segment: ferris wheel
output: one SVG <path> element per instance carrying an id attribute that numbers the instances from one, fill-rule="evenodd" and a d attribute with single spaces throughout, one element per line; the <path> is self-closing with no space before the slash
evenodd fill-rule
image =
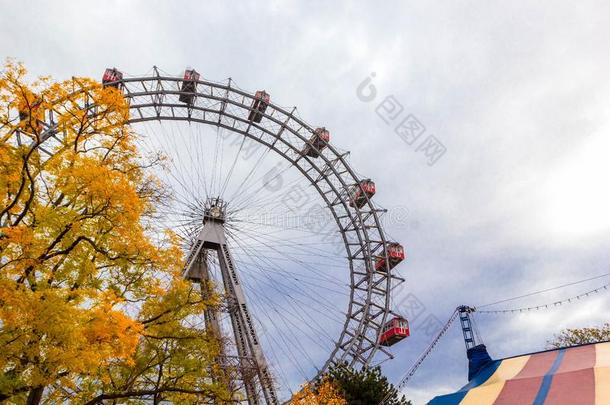
<path id="1" fill-rule="evenodd" d="M 103 84 L 120 90 L 129 103 L 131 127 L 141 136 L 138 147 L 146 154 L 163 156 L 163 164 L 156 174 L 166 186 L 170 199 L 166 206 L 159 207 L 159 227 L 173 229 L 183 242 L 186 260 L 183 276 L 200 285 L 203 294 L 208 294 L 210 285 L 224 299 L 219 308 L 206 311 L 203 324 L 223 340 L 222 354 L 217 363 L 238 369 L 242 394 L 249 404 L 278 404 L 296 390 L 301 383 L 315 378 L 333 364 L 345 362 L 354 367 L 364 367 L 392 357 L 388 347 L 409 336 L 408 321 L 392 311 L 391 290 L 402 281 L 394 267 L 405 258 L 404 248 L 397 242 L 389 239 L 382 226 L 382 217 L 386 210 L 374 203 L 375 182 L 359 174 L 348 164 L 349 152 L 330 144 L 331 132 L 323 126 L 310 126 L 297 115 L 296 108 L 286 109 L 272 103 L 270 94 L 263 90 L 252 93 L 241 90 L 230 79 L 224 82 L 204 81 L 198 72 L 189 68 L 180 76 L 163 73 L 155 67 L 150 73 L 140 77 L 127 76 L 115 68 L 105 70 Z M 54 123 L 50 121 L 40 139 L 41 143 L 54 137 Z"/>

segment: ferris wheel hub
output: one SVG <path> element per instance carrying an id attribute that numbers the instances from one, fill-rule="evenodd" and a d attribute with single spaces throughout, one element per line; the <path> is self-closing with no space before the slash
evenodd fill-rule
<path id="1" fill-rule="evenodd" d="M 218 222 L 224 222 L 225 220 L 226 211 L 227 203 L 219 197 L 213 197 L 207 199 L 204 205 L 204 217 L 203 221 L 204 223 L 210 220 Z"/>

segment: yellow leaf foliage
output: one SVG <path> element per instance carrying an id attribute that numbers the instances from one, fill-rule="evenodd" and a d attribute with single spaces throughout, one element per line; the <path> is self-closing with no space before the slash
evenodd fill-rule
<path id="1" fill-rule="evenodd" d="M 154 225 L 153 215 L 164 194 L 161 183 L 145 171 L 145 165 L 135 146 L 136 135 L 126 123 L 130 107 L 116 88 L 106 88 L 91 79 L 75 78 L 55 84 L 47 78 L 27 81 L 23 65 L 8 61 L 0 75 L 0 343 L 0 400 L 21 401 L 30 390 L 43 387 L 48 401 L 68 401 L 85 402 L 104 394 L 163 388 L 166 398 L 172 397 L 171 387 L 202 387 L 200 391 L 219 397 L 227 397 L 228 389 L 219 384 L 212 384 L 207 374 L 220 350 L 220 344 L 203 330 L 187 326 L 189 317 L 201 315 L 207 306 L 218 304 L 216 297 L 204 301 L 190 283 L 180 279 L 183 256 L 176 237 L 172 233 L 160 234 Z M 150 381 L 159 381 L 152 389 Z"/>
<path id="2" fill-rule="evenodd" d="M 339 391 L 330 380 L 324 379 L 317 387 L 313 387 L 309 384 L 303 386 L 301 390 L 292 397 L 288 403 L 288 405 L 347 405 L 347 401 L 342 396 Z"/>

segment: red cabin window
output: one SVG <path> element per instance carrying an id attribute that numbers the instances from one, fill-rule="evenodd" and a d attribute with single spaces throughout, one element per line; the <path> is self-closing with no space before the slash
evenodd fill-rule
<path id="1" fill-rule="evenodd" d="M 308 156 L 316 158 L 320 156 L 320 151 L 325 148 L 330 139 L 330 132 L 323 127 L 315 129 L 313 134 L 309 141 L 305 146 L 303 153 Z"/>
<path id="2" fill-rule="evenodd" d="M 330 134 L 328 130 L 326 128 L 322 127 L 323 128 L 317 128 L 314 132 L 315 137 L 321 142 L 326 143 L 328 143 L 330 139 Z"/>
<path id="3" fill-rule="evenodd" d="M 266 109 L 270 102 L 270 95 L 263 90 L 258 90 L 255 94 L 252 104 L 250 114 L 249 112 L 248 120 L 256 123 L 260 123 Z"/>
<path id="4" fill-rule="evenodd" d="M 376 189 L 375 187 L 375 183 L 369 180 L 361 182 L 361 186 L 365 193 L 372 195 L 375 194 Z"/>
<path id="5" fill-rule="evenodd" d="M 268 105 L 270 101 L 270 95 L 263 90 L 258 90 L 260 91 L 256 91 L 255 95 L 255 99 L 258 100 L 262 101 L 264 104 Z"/>
<path id="6" fill-rule="evenodd" d="M 402 261 L 405 259 L 405 252 L 403 246 L 395 242 L 390 242 L 387 247 L 387 255 L 389 259 L 389 268 L 392 269 Z M 375 262 L 375 270 L 377 271 L 386 272 L 386 264 L 384 256 L 379 256 Z"/>
<path id="7" fill-rule="evenodd" d="M 107 68 L 104 73 L 102 79 L 102 83 L 104 87 L 110 86 L 111 87 L 119 88 L 119 83 L 115 83 L 123 79 L 123 74 L 115 68 Z"/>
<path id="8" fill-rule="evenodd" d="M 350 206 L 355 207 L 362 208 L 366 203 L 367 198 L 372 198 L 376 191 L 375 183 L 369 179 L 360 181 L 357 185 L 354 185 L 351 191 L 350 202 Z"/>
<path id="9" fill-rule="evenodd" d="M 390 257 L 391 258 L 403 260 L 405 256 L 404 249 L 400 244 L 396 243 L 392 243 L 388 249 L 388 253 Z"/>
<path id="10" fill-rule="evenodd" d="M 184 81 L 198 81 L 200 77 L 200 74 L 193 69 L 186 69 L 184 75 Z"/>
<path id="11" fill-rule="evenodd" d="M 197 82 L 200 78 L 200 74 L 193 69 L 186 69 L 184 73 L 183 79 L 180 90 L 179 101 L 183 102 L 190 105 L 194 103 L 196 96 L 196 90 Z"/>
<path id="12" fill-rule="evenodd" d="M 384 346 L 390 346 L 402 340 L 410 335 L 409 325 L 407 320 L 399 316 L 397 316 L 386 323 L 382 329 L 380 337 L 380 344 Z"/>

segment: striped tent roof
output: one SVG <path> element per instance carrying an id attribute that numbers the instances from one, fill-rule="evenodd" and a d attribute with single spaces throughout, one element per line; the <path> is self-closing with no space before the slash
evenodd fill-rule
<path id="1" fill-rule="evenodd" d="M 473 377 L 468 384 L 458 391 L 451 394 L 436 397 L 427 405 L 485 405 L 490 404 L 515 405 L 519 404 L 548 405 L 610 405 L 610 342 L 605 342 L 552 350 L 492 361 Z"/>

